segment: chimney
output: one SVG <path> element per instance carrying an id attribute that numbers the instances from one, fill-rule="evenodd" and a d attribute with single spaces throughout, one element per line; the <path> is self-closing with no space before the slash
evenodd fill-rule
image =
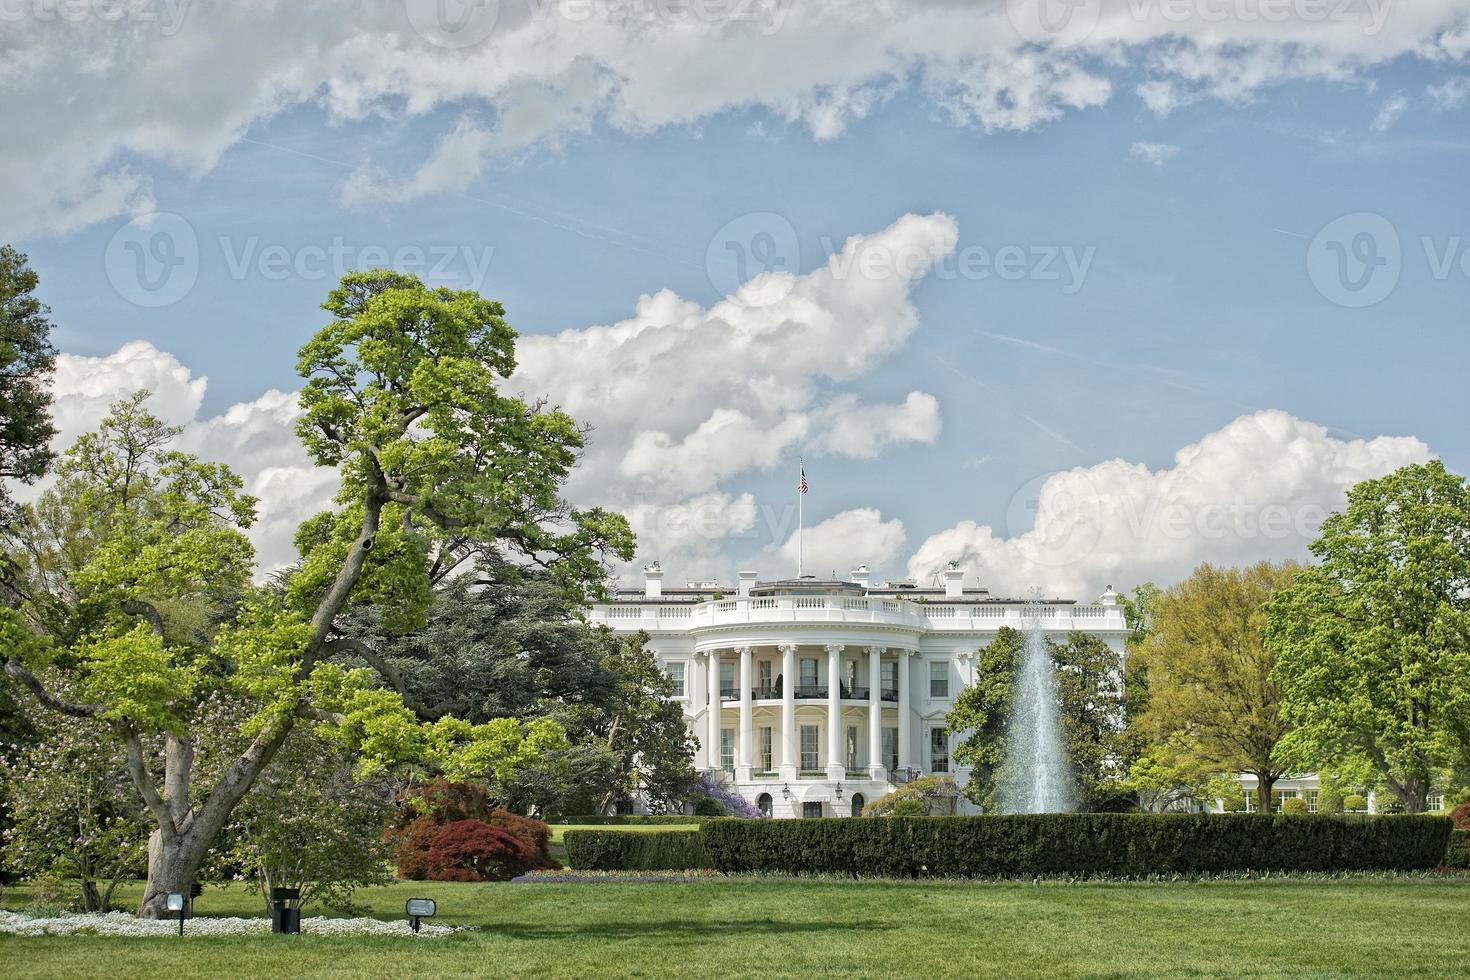
<path id="1" fill-rule="evenodd" d="M 661 581 L 664 573 L 658 560 L 644 566 L 645 594 L 647 598 L 657 598 L 662 596 Z"/>
<path id="2" fill-rule="evenodd" d="M 867 589 L 869 585 L 870 571 L 866 564 L 860 564 L 850 572 L 850 580 L 864 589 Z"/>
<path id="3" fill-rule="evenodd" d="M 738 571 L 738 596 L 749 596 L 752 588 L 758 576 L 758 572 L 750 570 Z"/>
<path id="4" fill-rule="evenodd" d="M 1114 590 L 1112 586 L 1108 585 L 1104 594 L 1099 599 L 1099 604 L 1106 606 L 1118 606 L 1120 597 Z"/>
<path id="5" fill-rule="evenodd" d="M 963 581 L 965 573 L 957 561 L 951 561 L 943 573 L 946 598 L 961 598 L 963 594 Z"/>

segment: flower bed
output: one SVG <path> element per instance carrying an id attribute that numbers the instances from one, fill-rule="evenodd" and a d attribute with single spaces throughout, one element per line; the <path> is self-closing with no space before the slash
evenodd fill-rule
<path id="1" fill-rule="evenodd" d="M 631 883 L 686 882 L 724 880 L 730 876 L 711 869 L 690 869 L 678 871 L 536 871 L 512 879 L 513 883 L 523 884 L 592 883 Z"/>
<path id="2" fill-rule="evenodd" d="M 66 913 L 53 917 L 36 917 L 0 910 L 0 934 L 28 936 L 57 936 L 88 935 L 126 937 L 178 937 L 177 919 L 152 920 L 140 919 L 125 912 L 99 913 Z M 369 936 L 442 937 L 457 931 L 456 927 L 427 924 L 421 925 L 420 932 L 414 934 L 407 920 L 387 921 L 370 918 L 344 918 L 312 917 L 301 920 L 301 933 L 320 936 Z M 220 917 L 200 916 L 186 920 L 184 937 L 262 935 L 270 935 L 270 920 L 263 918 Z"/>

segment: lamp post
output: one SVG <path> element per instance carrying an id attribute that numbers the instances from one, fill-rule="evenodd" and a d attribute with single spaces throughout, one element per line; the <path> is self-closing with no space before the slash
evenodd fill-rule
<path id="1" fill-rule="evenodd" d="M 186 902 L 186 896 L 182 893 L 168 893 L 166 897 L 166 909 L 170 912 L 176 912 L 178 916 L 180 938 L 184 933 L 184 926 Z"/>

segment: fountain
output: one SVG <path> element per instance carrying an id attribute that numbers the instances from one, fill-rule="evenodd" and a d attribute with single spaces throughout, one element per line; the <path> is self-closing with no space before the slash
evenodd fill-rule
<path id="1" fill-rule="evenodd" d="M 1039 599 L 1033 598 L 1027 605 L 1027 633 L 1007 727 L 1008 742 L 1000 789 L 1000 811 L 1009 814 L 1067 812 L 1074 809 L 1071 771 L 1063 744 L 1058 707 L 1058 695 L 1048 643 L 1040 624 L 1041 609 Z"/>

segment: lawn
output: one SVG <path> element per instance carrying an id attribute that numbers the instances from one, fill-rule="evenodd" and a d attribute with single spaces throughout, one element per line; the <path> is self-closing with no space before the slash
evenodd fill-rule
<path id="1" fill-rule="evenodd" d="M 1366 976 L 1461 973 L 1470 962 L 1470 930 L 1464 917 L 1470 886 L 1466 880 L 1374 880 L 1062 885 L 718 880 L 686 884 L 458 885 L 409 882 L 360 894 L 379 917 L 401 917 L 405 897 L 423 894 L 439 899 L 441 922 L 477 927 L 448 939 L 274 937 L 190 939 L 32 938 L 0 937 L 0 974 L 30 978 L 92 976 L 673 976 L 924 975 L 934 976 L 1101 975 L 1213 975 Z M 201 914 L 259 914 L 258 899 L 237 888 L 208 890 L 197 906 Z M 28 896 L 12 888 L 3 904 L 22 905 Z"/>

